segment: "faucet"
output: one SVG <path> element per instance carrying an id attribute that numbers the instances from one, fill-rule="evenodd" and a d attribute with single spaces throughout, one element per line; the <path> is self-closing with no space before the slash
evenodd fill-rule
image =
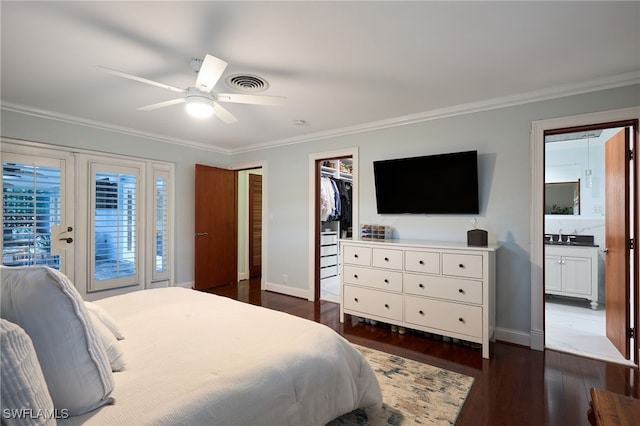
<path id="1" fill-rule="evenodd" d="M 557 241 L 562 242 L 562 229 L 561 227 L 558 231 L 559 236 L 559 240 Z"/>

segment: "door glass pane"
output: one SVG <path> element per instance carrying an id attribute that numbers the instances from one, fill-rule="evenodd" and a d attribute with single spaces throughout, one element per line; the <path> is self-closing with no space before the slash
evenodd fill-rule
<path id="1" fill-rule="evenodd" d="M 155 262 L 154 271 L 158 273 L 165 272 L 167 271 L 167 241 L 168 233 L 167 210 L 167 187 L 168 182 L 166 177 L 156 177 L 156 225 L 155 258 Z"/>
<path id="2" fill-rule="evenodd" d="M 61 222 L 61 168 L 40 166 L 33 164 L 22 164 L 3 162 L 3 243 L 2 264 L 7 266 L 46 265 L 60 270 L 60 256 L 52 254 L 52 226 L 59 226 Z"/>
<path id="3" fill-rule="evenodd" d="M 94 231 L 95 235 L 95 281 L 103 281 L 136 276 L 137 242 L 137 226 L 136 222 L 137 198 L 137 183 L 136 176 L 124 174 L 98 172 L 96 176 Z"/>

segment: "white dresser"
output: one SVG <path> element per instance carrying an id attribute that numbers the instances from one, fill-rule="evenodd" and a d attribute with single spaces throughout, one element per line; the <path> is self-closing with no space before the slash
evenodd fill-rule
<path id="1" fill-rule="evenodd" d="M 413 240 L 388 240 L 340 239 L 342 260 L 341 289 L 341 311 L 340 320 L 344 323 L 344 315 L 348 314 L 482 344 L 482 356 L 489 359 L 489 341 L 493 339 L 495 324 L 495 253 L 499 246 L 479 247 L 470 247 L 463 243 L 432 242 Z"/>

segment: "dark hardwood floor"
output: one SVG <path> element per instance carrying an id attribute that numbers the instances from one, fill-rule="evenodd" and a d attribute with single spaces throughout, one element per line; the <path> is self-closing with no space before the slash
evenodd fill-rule
<path id="1" fill-rule="evenodd" d="M 255 279 L 211 289 L 210 292 L 268 308 L 288 313 L 324 324 L 338 332 L 351 342 L 472 376 L 475 381 L 458 419 L 457 425 L 589 425 L 587 414 L 590 404 L 589 392 L 591 387 L 601 388 L 640 399 L 640 373 L 635 369 L 548 350 L 543 352 L 499 342 L 492 344 L 490 349 L 491 359 L 482 359 L 481 350 L 460 344 L 438 340 L 418 332 L 410 332 L 404 335 L 392 333 L 389 327 L 367 325 L 348 315 L 343 325 L 339 321 L 339 304 L 322 301 L 311 302 L 298 298 L 261 290 L 259 279 Z"/>

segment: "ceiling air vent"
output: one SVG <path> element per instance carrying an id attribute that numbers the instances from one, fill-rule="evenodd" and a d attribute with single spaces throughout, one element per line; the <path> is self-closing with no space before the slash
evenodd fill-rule
<path id="1" fill-rule="evenodd" d="M 230 76 L 226 79 L 226 84 L 230 87 L 239 91 L 252 93 L 259 92 L 266 90 L 269 86 L 267 82 L 260 77 L 254 75 L 246 74 L 238 74 Z"/>

